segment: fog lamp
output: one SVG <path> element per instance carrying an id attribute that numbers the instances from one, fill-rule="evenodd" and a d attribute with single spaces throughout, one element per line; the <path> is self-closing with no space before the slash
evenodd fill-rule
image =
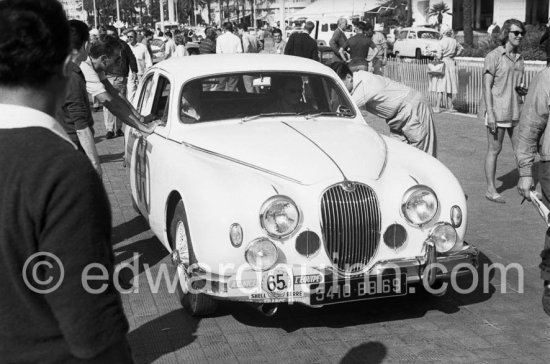
<path id="1" fill-rule="evenodd" d="M 278 252 L 277 248 L 273 242 L 266 238 L 260 238 L 251 242 L 246 249 L 245 258 L 254 271 L 264 271 L 269 269 L 277 262 L 278 256 Z"/>
<path id="2" fill-rule="evenodd" d="M 439 223 L 435 226 L 434 226 L 430 233 L 430 238 L 433 242 L 438 253 L 445 253 L 450 251 L 455 245 L 458 239 L 458 235 L 456 231 L 450 224 L 446 223 Z"/>

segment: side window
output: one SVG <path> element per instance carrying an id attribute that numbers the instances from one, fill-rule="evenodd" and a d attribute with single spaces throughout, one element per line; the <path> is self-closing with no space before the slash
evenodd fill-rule
<path id="1" fill-rule="evenodd" d="M 150 110 L 153 99 L 152 95 L 154 75 L 152 73 L 145 81 L 143 86 L 138 104 L 138 109 L 137 107 L 138 112 L 142 115 L 148 115 Z"/>
<path id="2" fill-rule="evenodd" d="M 151 113 L 155 115 L 165 123 L 167 122 L 169 104 L 170 88 L 170 82 L 165 76 L 159 75 L 156 91 L 154 99 L 154 104 Z"/>
<path id="3" fill-rule="evenodd" d="M 403 40 L 407 38 L 408 31 L 402 31 L 401 33 L 400 31 L 399 38 L 399 39 Z"/>
<path id="4" fill-rule="evenodd" d="M 336 30 L 338 26 L 337 27 L 337 23 L 333 23 L 331 24 L 330 25 L 330 29 L 331 31 L 335 31 Z"/>
<path id="5" fill-rule="evenodd" d="M 417 37 L 415 32 L 411 31 L 410 33 L 409 31 L 409 35 L 408 38 L 411 39 L 416 39 Z"/>
<path id="6" fill-rule="evenodd" d="M 328 24 L 324 23 L 323 25 L 322 23 L 321 30 L 323 32 L 328 32 Z"/>

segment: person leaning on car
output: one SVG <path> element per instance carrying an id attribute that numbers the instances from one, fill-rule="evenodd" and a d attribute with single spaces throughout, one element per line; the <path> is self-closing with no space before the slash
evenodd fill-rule
<path id="1" fill-rule="evenodd" d="M 118 37 L 117 31 L 115 27 L 111 25 L 106 27 L 107 32 L 107 36 L 113 37 L 119 41 L 122 55 L 105 70 L 106 77 L 116 90 L 125 98 L 127 97 L 127 91 L 128 75 L 131 70 L 131 79 L 135 79 L 138 71 L 136 59 L 129 45 Z M 121 120 L 111 113 L 108 109 L 104 109 L 104 122 L 107 133 L 105 138 L 110 139 L 115 136 L 122 136 L 123 134 L 122 129 L 121 131 L 122 124 Z"/>
<path id="2" fill-rule="evenodd" d="M 364 106 L 367 111 L 386 120 L 392 137 L 411 145 L 435 157 L 437 153 L 437 145 L 435 129 L 433 121 L 433 113 L 428 102 L 421 93 L 395 81 L 366 71 L 358 71 L 353 74 L 344 62 L 334 62 L 330 66 L 342 80 L 352 95 L 353 101 L 360 107 Z"/>
<path id="3" fill-rule="evenodd" d="M 533 78 L 531 83 L 522 109 L 518 126 L 518 138 L 515 153 L 520 178 L 517 185 L 518 193 L 530 201 L 530 192 L 533 187 L 532 167 L 537 149 L 540 156 L 540 161 L 538 165 L 539 180 L 542 192 L 542 202 L 550 208 L 550 130 L 547 126 L 550 115 L 550 68 L 547 67 Z M 550 228 L 546 231 L 544 247 L 541 253 L 542 261 L 540 265 L 541 271 L 541 277 L 544 281 L 544 285 L 542 301 L 544 311 L 550 316 Z"/>
<path id="4" fill-rule="evenodd" d="M 149 123 L 157 117 L 151 114 L 145 117 L 140 115 L 136 109 L 129 103 L 127 99 L 118 92 L 105 77 L 104 71 L 120 57 L 120 43 L 117 39 L 107 36 L 103 41 L 99 41 L 91 46 L 88 59 L 81 63 L 80 67 L 86 81 L 86 87 L 88 94 L 96 98 L 113 114 L 123 122 L 132 127 L 146 134 L 151 134 L 158 123 Z"/>
<path id="5" fill-rule="evenodd" d="M 0 5 L 0 169 L 0 290 L 2 294 L 0 308 L 0 362 L 7 363 L 133 363 L 126 336 L 128 327 L 120 296 L 111 280 L 115 265 L 111 242 L 111 221 L 109 201 L 102 183 L 86 156 L 79 152 L 54 116 L 64 99 L 70 57 L 69 26 L 61 3 L 56 0 L 1 0 Z M 102 276 L 102 281 L 90 282 Z"/>
<path id="6" fill-rule="evenodd" d="M 65 130 L 75 145 L 88 156 L 93 166 L 101 177 L 102 171 L 94 139 L 93 119 L 86 89 L 86 82 L 79 66 L 82 61 L 86 59 L 88 54 L 89 36 L 88 26 L 84 22 L 77 20 L 69 20 L 70 34 L 70 54 L 71 62 L 68 66 L 69 71 L 66 96 L 63 105 L 57 110 L 56 117 L 61 122 Z"/>

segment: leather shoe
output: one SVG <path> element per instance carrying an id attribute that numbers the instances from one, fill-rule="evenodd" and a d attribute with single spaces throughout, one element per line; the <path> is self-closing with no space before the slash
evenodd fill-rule
<path id="1" fill-rule="evenodd" d="M 544 286 L 542 298 L 542 305 L 544 310 L 546 314 L 550 316 L 550 281 L 544 281 Z"/>
<path id="2" fill-rule="evenodd" d="M 119 137 L 123 136 L 124 134 L 122 130 L 120 129 L 119 128 L 116 132 L 116 136 Z"/>
<path id="3" fill-rule="evenodd" d="M 106 139 L 110 139 L 114 138 L 114 133 L 112 131 L 108 131 L 106 134 Z"/>
<path id="4" fill-rule="evenodd" d="M 501 194 L 496 193 L 493 195 L 492 195 L 488 192 L 487 191 L 485 196 L 487 200 L 497 203 L 504 204 L 505 202 L 504 198 L 500 195 Z"/>

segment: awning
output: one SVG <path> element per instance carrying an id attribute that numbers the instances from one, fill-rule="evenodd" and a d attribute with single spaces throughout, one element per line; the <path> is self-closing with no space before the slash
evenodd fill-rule
<path id="1" fill-rule="evenodd" d="M 380 7 L 379 0 L 319 0 L 304 8 L 290 15 L 288 18 L 293 19 L 304 18 L 311 19 L 325 17 L 346 17 L 361 16 L 366 12 L 376 8 Z"/>

